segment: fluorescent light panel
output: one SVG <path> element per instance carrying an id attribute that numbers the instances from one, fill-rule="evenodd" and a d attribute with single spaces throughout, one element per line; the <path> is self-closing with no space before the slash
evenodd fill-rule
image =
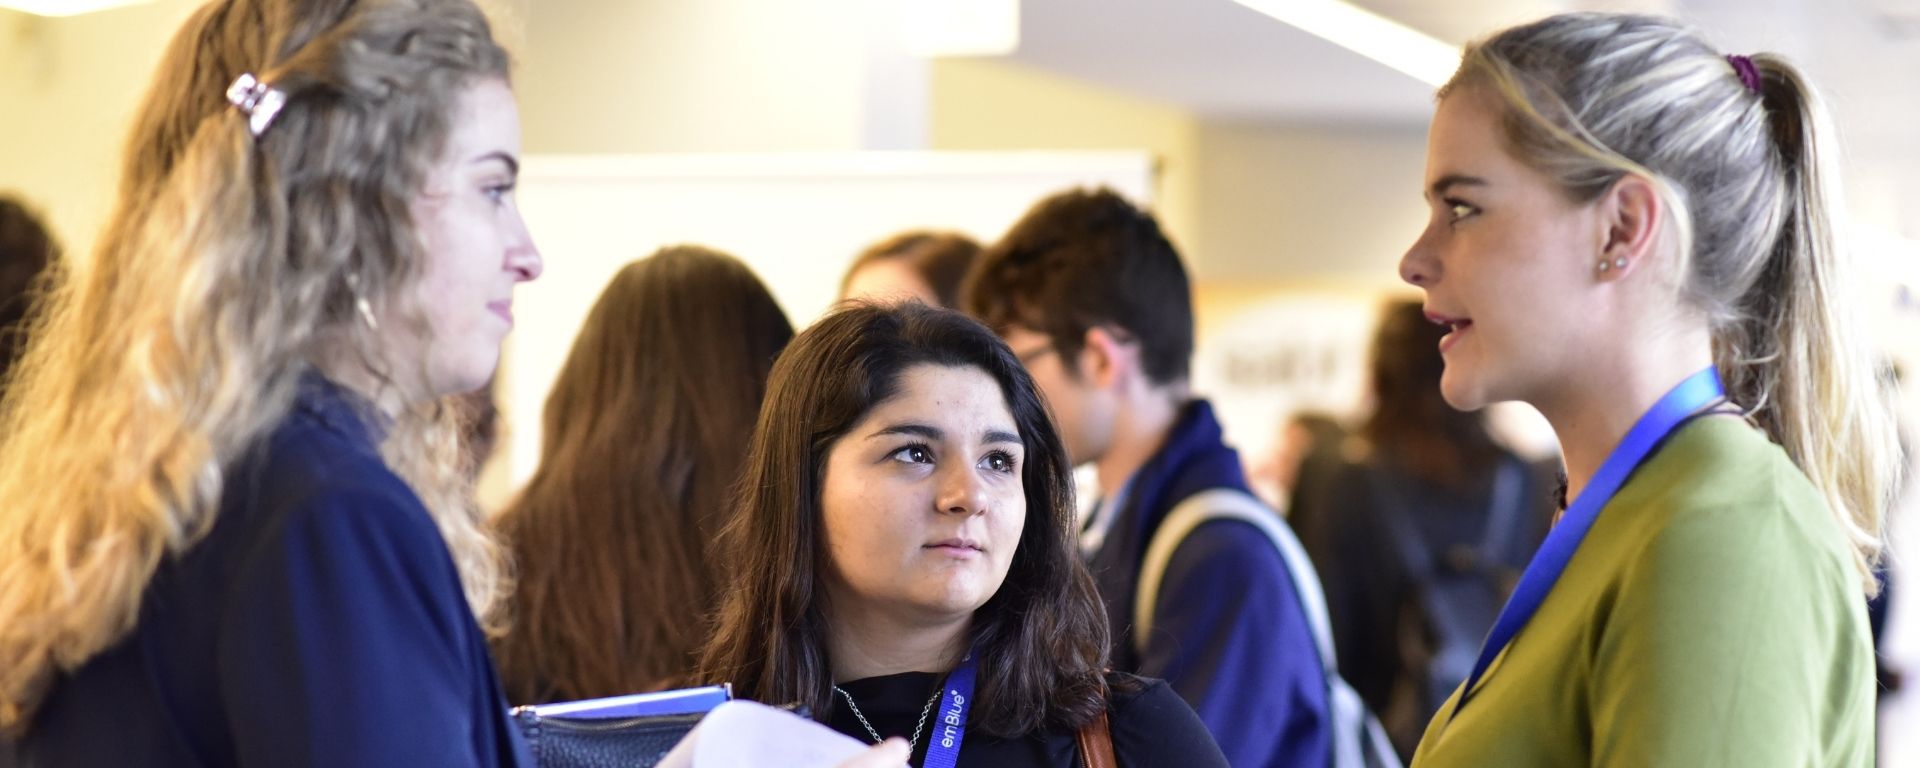
<path id="1" fill-rule="evenodd" d="M 48 17 L 65 17 L 120 7 L 147 3 L 152 0 L 0 0 L 0 9 L 13 10 L 33 15 Z"/>
<path id="2" fill-rule="evenodd" d="M 1460 63 L 1461 49 L 1393 20 L 1341 0 L 1234 0 L 1240 4 L 1362 55 L 1435 87 L 1443 85 L 1454 73 Z"/>
<path id="3" fill-rule="evenodd" d="M 909 54 L 925 57 L 948 56 L 997 56 L 1011 54 L 1018 48 L 1020 0 L 901 0 L 903 47 Z"/>

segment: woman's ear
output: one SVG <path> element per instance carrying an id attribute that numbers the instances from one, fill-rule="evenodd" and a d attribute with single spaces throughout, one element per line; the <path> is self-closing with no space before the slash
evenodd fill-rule
<path id="1" fill-rule="evenodd" d="M 1603 242 L 1598 256 L 1597 271 L 1603 275 L 1620 275 L 1637 265 L 1653 253 L 1665 218 L 1664 200 L 1653 180 L 1634 174 L 1626 174 L 1614 183 L 1598 203 Z"/>

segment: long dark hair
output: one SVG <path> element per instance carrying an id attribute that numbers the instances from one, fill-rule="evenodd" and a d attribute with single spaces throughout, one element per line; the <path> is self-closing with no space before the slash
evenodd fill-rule
<path id="1" fill-rule="evenodd" d="M 519 587 L 508 604 L 512 629 L 493 645 L 507 693 L 515 704 L 594 697 L 651 689 L 689 674 L 704 633 L 699 619 L 713 611 L 717 584 L 710 549 L 744 454 L 772 363 L 794 332 L 762 281 L 733 256 L 682 245 L 629 264 L 614 278 L 593 307 L 546 403 L 541 466 L 520 496 L 496 521 L 519 566 Z"/>
<path id="2" fill-rule="evenodd" d="M 1456 410 L 1445 401 L 1440 384 L 1446 366 L 1437 346 L 1448 330 L 1427 320 L 1419 301 L 1396 301 L 1384 309 L 1373 343 L 1370 380 L 1376 406 L 1360 430 L 1368 445 L 1371 456 L 1437 486 L 1456 488 L 1475 485 L 1505 452 L 1490 434 L 1482 413 Z"/>
<path id="3" fill-rule="evenodd" d="M 800 702 L 824 720 L 833 710 L 822 585 L 828 564 L 822 529 L 821 491 L 826 456 L 834 443 L 872 408 L 897 394 L 901 373 L 916 364 L 979 368 L 999 383 L 1028 457 L 1022 473 L 1028 516 L 1005 583 L 974 615 L 971 640 L 981 659 L 973 723 L 992 736 L 1017 737 L 1046 727 L 1077 729 L 1103 708 L 1102 687 L 1108 647 L 1107 622 L 1091 579 L 1074 551 L 1073 488 L 1065 451 L 1031 379 L 1006 345 L 984 326 L 960 314 L 911 302 L 892 307 L 856 303 L 827 317 L 798 336 L 774 368 L 732 516 L 722 534 L 730 581 L 714 635 L 701 656 L 700 677 L 709 682 L 730 681 L 743 697 L 770 702 Z"/>

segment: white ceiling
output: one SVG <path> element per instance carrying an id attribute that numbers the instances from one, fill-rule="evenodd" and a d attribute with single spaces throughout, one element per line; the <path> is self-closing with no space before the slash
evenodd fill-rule
<path id="1" fill-rule="evenodd" d="M 1007 58 L 1016 63 L 1192 110 L 1206 117 L 1283 122 L 1424 123 L 1431 111 L 1431 89 L 1387 67 L 1228 0 L 1021 0 L 1019 49 Z M 1740 51 L 1777 50 L 1802 60 L 1848 110 L 1860 113 L 1853 121 L 1913 132 L 1920 121 L 1920 0 L 1358 0 L 1358 4 L 1449 42 L 1463 42 L 1512 23 L 1567 10 L 1622 10 L 1676 14 L 1694 21 L 1718 41 Z"/>
<path id="2" fill-rule="evenodd" d="M 1430 108 L 1430 88 L 1408 77 L 1229 0 L 1021 0 L 1019 49 L 1008 58 L 1019 64 L 1083 80 L 1156 101 L 1179 105 L 1207 116 L 1258 119 L 1321 118 L 1396 121 L 1416 119 Z"/>

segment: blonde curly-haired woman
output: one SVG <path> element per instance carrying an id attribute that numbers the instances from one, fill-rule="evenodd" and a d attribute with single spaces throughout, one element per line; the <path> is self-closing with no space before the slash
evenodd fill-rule
<path id="1" fill-rule="evenodd" d="M 537 277 L 543 265 L 512 200 L 520 133 L 503 51 L 469 0 L 228 0 L 203 7 L 176 37 L 140 110 L 117 211 L 93 263 L 60 283 L 5 401 L 0 462 L 0 719 L 23 734 L 28 764 L 512 764 L 525 758 L 500 696 L 479 622 L 501 592 L 499 570 L 464 483 L 445 396 L 479 387 L 494 371 L 516 284 Z"/>

